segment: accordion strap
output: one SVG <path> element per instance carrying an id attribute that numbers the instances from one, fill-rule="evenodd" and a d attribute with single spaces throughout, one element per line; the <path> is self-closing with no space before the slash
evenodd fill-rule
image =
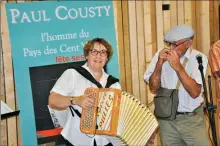
<path id="1" fill-rule="evenodd" d="M 116 78 L 110 75 L 109 75 L 107 80 L 107 84 L 106 84 L 105 88 L 108 88 L 113 84 L 120 81 L 119 80 L 119 79 Z"/>
<path id="2" fill-rule="evenodd" d="M 87 79 L 96 85 L 97 85 L 98 88 L 103 88 L 101 84 L 95 80 L 95 79 L 86 69 L 81 66 L 74 66 L 73 68 L 85 78 Z M 106 84 L 105 88 L 109 88 L 111 85 L 117 82 L 119 82 L 119 79 L 116 78 L 110 75 L 109 75 L 107 80 L 107 84 Z"/>
<path id="3" fill-rule="evenodd" d="M 69 108 L 73 117 L 74 117 L 74 111 L 76 113 L 79 118 L 81 118 L 81 114 L 78 110 L 71 106 L 69 106 Z"/>
<path id="4" fill-rule="evenodd" d="M 89 80 L 96 85 L 97 85 L 98 88 L 103 88 L 101 84 L 95 80 L 93 76 L 84 68 L 81 66 L 74 66 L 73 68 L 85 78 Z"/>

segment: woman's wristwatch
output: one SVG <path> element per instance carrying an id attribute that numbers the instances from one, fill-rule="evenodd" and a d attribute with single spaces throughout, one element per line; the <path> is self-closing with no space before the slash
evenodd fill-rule
<path id="1" fill-rule="evenodd" d="M 71 96 L 70 98 L 70 102 L 72 106 L 74 104 L 73 99 L 75 98 Z"/>

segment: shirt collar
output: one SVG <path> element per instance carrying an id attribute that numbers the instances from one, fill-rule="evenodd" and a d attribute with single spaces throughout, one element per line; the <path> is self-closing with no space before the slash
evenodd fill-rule
<path id="1" fill-rule="evenodd" d="M 103 68 L 102 69 L 102 76 L 100 80 L 100 82 L 104 88 L 105 84 L 106 84 L 105 81 L 107 80 L 108 76 L 106 72 L 105 72 Z M 88 66 L 87 61 L 82 67 L 85 68 L 94 78 L 94 76 Z M 103 86 L 103 85 L 104 85 L 104 86 Z"/>
<path id="2" fill-rule="evenodd" d="M 87 61 L 82 67 L 86 69 L 88 71 L 89 71 L 90 74 L 92 74 L 92 73 L 88 66 Z M 105 73 L 105 72 L 103 68 L 102 69 L 103 76 Z"/>

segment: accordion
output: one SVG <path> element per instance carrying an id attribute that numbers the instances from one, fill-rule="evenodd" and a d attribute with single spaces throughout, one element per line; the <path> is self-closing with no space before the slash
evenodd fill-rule
<path id="1" fill-rule="evenodd" d="M 96 106 L 82 109 L 82 114 L 80 124 L 80 130 L 84 133 L 88 134 L 101 135 L 105 135 L 108 140 L 114 145 L 146 145 L 155 131 L 158 127 L 158 123 L 155 116 L 153 114 L 145 105 L 141 103 L 141 101 L 128 93 L 117 89 L 105 88 L 88 88 L 84 95 L 95 100 Z"/>

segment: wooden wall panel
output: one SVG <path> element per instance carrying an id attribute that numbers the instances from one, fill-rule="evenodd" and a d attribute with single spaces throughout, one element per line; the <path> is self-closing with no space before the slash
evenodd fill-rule
<path id="1" fill-rule="evenodd" d="M 193 22 L 192 17 L 192 2 L 190 1 L 184 1 L 184 20 L 185 24 L 192 26 Z"/>
<path id="2" fill-rule="evenodd" d="M 163 1 L 155 1 L 156 9 L 156 19 L 155 17 L 156 21 L 156 25 L 157 39 L 157 50 L 160 50 L 164 48 L 163 35 L 164 32 L 163 23 L 164 25 L 163 20 L 163 14 L 162 7 Z"/>
<path id="3" fill-rule="evenodd" d="M 174 0 L 172 1 L 170 1 L 170 24 L 171 28 L 177 25 L 177 2 Z"/>
<path id="4" fill-rule="evenodd" d="M 4 75 L 3 64 L 2 51 L 1 53 L 1 58 L 0 56 L 1 61 L 0 59 L 1 65 L 0 63 L 1 67 L 0 65 L 1 74 L 0 78 L 1 82 L 0 91 L 0 98 L 1 96 L 0 100 L 4 101 L 5 102 L 6 102 L 5 95 L 5 88 Z M 1 120 L 1 131 L 0 129 L 1 133 L 1 139 L 0 144 L 3 145 L 7 145 L 7 121 L 5 120 Z"/>
<path id="5" fill-rule="evenodd" d="M 144 29 L 145 49 L 145 57 L 147 65 L 150 62 L 157 50 L 157 45 L 156 34 L 157 36 L 156 29 L 156 23 L 155 16 L 156 18 L 155 7 L 155 2 L 151 1 L 143 1 L 144 17 Z"/>
<path id="6" fill-rule="evenodd" d="M 130 45 L 130 41 L 129 37 L 130 35 L 129 28 L 130 30 L 129 24 L 129 20 L 128 5 L 128 1 L 122 1 L 122 10 L 121 10 L 123 14 L 123 28 L 124 44 L 124 49 L 125 55 L 124 53 L 125 59 L 125 75 L 126 89 L 123 89 L 130 93 L 132 93 L 132 81 L 131 77 L 132 79 L 131 68 L 131 58 Z"/>
<path id="7" fill-rule="evenodd" d="M 196 1 L 195 4 L 195 9 L 196 7 L 195 12 L 195 24 L 196 22 L 195 30 L 196 36 L 195 34 L 196 40 L 195 38 L 194 43 L 196 43 L 196 48 L 194 49 L 201 50 L 200 47 L 201 49 L 201 28 L 200 19 L 201 21 L 200 15 L 201 7 L 200 9 L 201 5 L 200 1 Z"/>
<path id="8" fill-rule="evenodd" d="M 178 24 L 184 24 L 184 1 L 182 0 L 177 0 L 177 18 L 178 22 L 177 20 Z"/>
<path id="9" fill-rule="evenodd" d="M 145 48 L 144 25 L 144 16 L 143 1 L 136 1 L 136 8 L 137 22 L 137 41 L 138 61 L 139 77 L 139 81 L 140 93 L 139 97 L 144 104 L 147 104 L 147 95 L 146 88 L 147 86 L 145 82 L 144 81 L 144 73 L 146 68 L 145 59 Z"/>
<path id="10" fill-rule="evenodd" d="M 144 16 L 144 27 L 145 49 L 145 63 L 146 61 L 145 69 L 146 71 L 146 69 L 153 57 L 157 50 L 156 42 L 157 44 L 156 35 L 156 23 L 155 16 L 156 18 L 155 7 L 155 2 L 151 1 L 145 1 L 143 2 Z M 149 89 L 148 85 L 146 91 L 147 92 L 146 97 L 147 99 L 146 104 L 151 103 L 153 99 L 153 97 L 149 90 Z"/>
<path id="11" fill-rule="evenodd" d="M 197 48 L 197 35 L 198 37 L 197 30 L 197 24 L 196 19 L 197 21 L 196 16 L 196 2 L 195 1 L 191 1 L 191 7 L 192 5 L 191 10 L 192 14 L 191 12 L 192 16 L 192 27 L 196 35 L 194 35 L 193 44 L 192 46 L 194 49 Z"/>
<path id="12" fill-rule="evenodd" d="M 13 71 L 11 55 L 11 49 L 9 35 L 7 21 L 6 17 L 6 13 L 4 5 L 5 3 L 2 2 L 1 4 L 2 16 L 1 15 L 2 31 L 1 33 L 2 37 L 2 42 L 3 56 L 3 60 L 4 64 L 3 67 L 4 71 L 5 89 L 6 102 L 9 106 L 11 109 L 16 110 L 16 102 L 14 90 L 14 84 Z M 18 139 L 17 138 L 17 122 L 16 117 L 12 117 L 7 119 L 7 125 L 8 123 L 7 130 L 7 139 L 8 145 L 13 146 L 17 146 Z"/>
<path id="13" fill-rule="evenodd" d="M 131 60 L 131 64 L 132 82 L 132 94 L 139 98 L 140 96 L 139 78 L 139 72 L 138 57 L 137 40 L 137 25 L 136 6 L 136 2 L 134 1 L 129 1 L 128 5 L 129 23 L 129 30 L 130 38 L 129 36 L 130 44 Z"/>
<path id="14" fill-rule="evenodd" d="M 126 85 L 125 74 L 124 69 L 125 71 L 125 58 L 124 47 L 123 30 L 123 25 L 122 10 L 121 12 L 122 6 L 121 1 L 115 1 L 113 2 L 114 6 L 114 15 L 116 16 L 115 18 L 116 30 L 115 28 L 116 32 L 117 42 L 118 54 L 122 54 L 120 55 L 118 55 L 119 61 L 120 71 L 121 87 L 124 89 L 126 89 Z"/>
<path id="15" fill-rule="evenodd" d="M 208 54 L 210 46 L 210 31 L 209 27 L 210 29 L 209 13 L 209 1 L 202 1 L 204 2 L 199 2 L 201 3 L 200 6 L 201 6 L 200 9 L 199 18 L 201 18 L 199 22 L 201 23 L 199 23 L 201 27 L 200 28 L 200 35 L 201 39 L 199 40 L 202 42 L 196 42 L 198 43 L 202 44 L 201 45 L 199 49 L 202 52 L 206 55 L 208 56 Z"/>
<path id="16" fill-rule="evenodd" d="M 170 8 L 169 10 L 165 10 L 161 11 L 163 12 L 163 29 L 164 27 L 163 32 L 163 36 L 168 32 L 171 26 L 171 17 Z M 163 3 L 163 5 L 170 5 L 170 1 L 162 1 Z"/>

